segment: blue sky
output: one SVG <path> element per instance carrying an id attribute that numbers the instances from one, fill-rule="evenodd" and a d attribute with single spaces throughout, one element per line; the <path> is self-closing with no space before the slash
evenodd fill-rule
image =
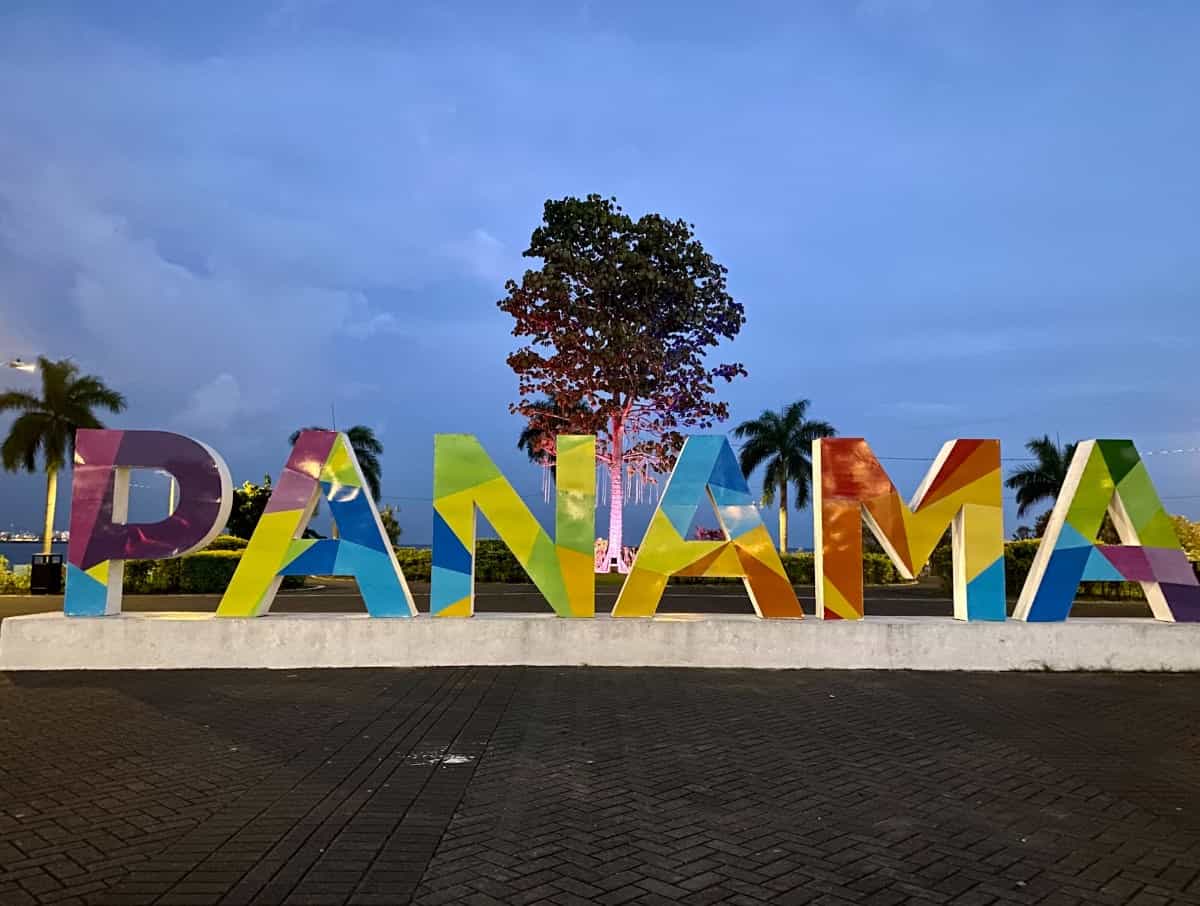
<path id="1" fill-rule="evenodd" d="M 871 0 L 819 3 L 297 3 L 5 3 L 0 21 L 0 283 L 0 356 L 70 356 L 126 393 L 132 405 L 114 426 L 179 429 L 218 448 L 238 481 L 279 470 L 294 426 L 328 422 L 372 424 L 385 442 L 384 494 L 399 505 L 408 541 L 429 541 L 432 433 L 473 431 L 529 497 L 540 500 L 540 474 L 516 455 L 509 322 L 495 307 L 548 197 L 595 192 L 616 196 L 627 210 L 686 218 L 729 273 L 731 292 L 747 306 L 748 324 L 731 349 L 751 375 L 727 389 L 734 422 L 801 396 L 845 435 L 865 435 L 881 457 L 931 457 L 952 436 L 999 436 L 1012 458 L 1031 435 L 1132 437 L 1145 450 L 1200 447 L 1196 354 L 1200 333 L 1200 177 L 1197 172 L 1200 11 L 1193 3 L 994 3 L 981 0 Z M 1149 466 L 1170 509 L 1200 518 L 1200 454 L 1151 457 Z M 0 475 L 0 527 L 40 524 L 41 478 Z M 925 463 L 885 460 L 904 494 L 915 489 Z M 810 542 L 810 519 L 793 519 L 793 545 Z M 639 531 L 650 510 L 632 507 L 627 520 Z"/>

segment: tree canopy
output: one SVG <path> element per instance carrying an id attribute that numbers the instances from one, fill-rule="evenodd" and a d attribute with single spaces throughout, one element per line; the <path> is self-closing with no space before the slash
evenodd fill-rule
<path id="1" fill-rule="evenodd" d="M 80 374 L 78 366 L 69 359 L 53 360 L 39 356 L 36 370 L 41 376 L 41 396 L 22 391 L 0 392 L 0 412 L 18 412 L 0 449 L 0 460 L 7 471 L 36 471 L 40 454 L 47 479 L 42 542 L 43 553 L 51 553 L 54 528 L 58 472 L 73 459 L 77 429 L 97 429 L 105 427 L 94 412 L 99 409 L 119 414 L 126 408 L 126 398 L 94 375 Z"/>
<path id="2" fill-rule="evenodd" d="M 270 475 L 265 475 L 261 486 L 248 481 L 233 490 L 233 501 L 226 529 L 227 534 L 244 539 L 250 539 L 263 513 L 272 493 L 272 485 Z"/>
<path id="3" fill-rule="evenodd" d="M 1052 502 L 1057 499 L 1076 449 L 1076 444 L 1072 443 L 1062 446 L 1052 441 L 1048 435 L 1032 439 L 1025 445 L 1035 461 L 1012 470 L 1004 483 L 1008 488 L 1016 491 L 1017 514 L 1020 518 L 1042 502 Z"/>
<path id="4" fill-rule="evenodd" d="M 527 270 L 519 283 L 510 279 L 498 307 L 515 318 L 513 335 L 527 342 L 506 360 L 518 376 L 520 399 L 510 409 L 525 416 L 536 431 L 598 434 L 600 461 L 619 468 L 669 467 L 682 442 L 684 428 L 706 429 L 728 416 L 727 404 L 713 398 L 716 380 L 729 381 L 746 371 L 739 362 L 708 365 L 704 353 L 736 335 L 745 321 L 744 308 L 727 293 L 726 270 L 702 247 L 689 223 L 650 213 L 634 220 L 612 199 L 593 194 L 583 199 L 571 197 L 545 202 L 542 224 L 534 230 L 525 257 L 542 260 L 540 269 Z"/>
<path id="5" fill-rule="evenodd" d="M 811 401 L 803 399 L 791 403 L 781 411 L 764 410 L 758 418 L 741 423 L 733 431 L 735 437 L 744 441 L 739 454 L 740 467 L 747 478 L 759 466 L 767 464 L 763 480 L 762 500 L 764 504 L 774 504 L 777 491 L 784 498 L 789 484 L 794 490 L 793 505 L 800 510 L 809 504 L 812 475 L 811 455 L 813 440 L 834 437 L 836 432 L 832 425 L 822 420 L 810 420 L 805 417 Z"/>
<path id="6" fill-rule="evenodd" d="M 385 505 L 378 511 L 382 526 L 393 547 L 397 545 L 402 534 L 402 529 L 397 518 L 398 508 L 390 505 Z"/>
<path id="7" fill-rule="evenodd" d="M 1181 545 L 1191 560 L 1200 562 L 1200 522 L 1194 522 L 1181 515 L 1172 515 L 1171 519 Z"/>
<path id="8" fill-rule="evenodd" d="M 126 408 L 125 396 L 107 386 L 95 375 L 81 375 L 78 366 L 69 359 L 55 361 L 40 356 L 37 369 L 42 383 L 41 396 L 22 391 L 10 391 L 0 394 L 0 412 L 14 411 L 20 413 L 14 421 L 2 446 L 3 467 L 9 471 L 25 470 L 31 472 L 37 471 L 39 454 L 46 472 L 54 472 L 66 466 L 73 456 L 76 429 L 85 428 L 104 428 L 103 424 L 94 413 L 98 408 L 118 414 Z"/>
<path id="9" fill-rule="evenodd" d="M 764 410 L 758 418 L 743 422 L 734 429 L 733 435 L 744 442 L 739 453 L 739 464 L 747 480 L 754 470 L 764 465 L 762 501 L 770 506 L 779 495 L 779 545 L 781 553 L 786 553 L 788 530 L 788 487 L 794 488 L 794 504 L 798 510 L 808 505 L 812 478 L 811 452 L 814 439 L 834 437 L 836 430 L 826 421 L 806 419 L 810 400 L 802 399 L 789 404 L 781 411 Z"/>

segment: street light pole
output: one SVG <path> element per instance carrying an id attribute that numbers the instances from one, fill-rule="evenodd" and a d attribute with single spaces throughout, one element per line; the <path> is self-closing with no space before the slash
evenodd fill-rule
<path id="1" fill-rule="evenodd" d="M 57 490 L 57 474 L 51 470 L 47 476 L 47 506 L 42 538 L 43 555 L 51 553 L 53 541 L 53 522 L 54 512 L 53 503 Z M 5 367 L 31 374 L 37 373 L 38 369 L 37 363 L 27 362 L 18 357 L 5 363 Z"/>

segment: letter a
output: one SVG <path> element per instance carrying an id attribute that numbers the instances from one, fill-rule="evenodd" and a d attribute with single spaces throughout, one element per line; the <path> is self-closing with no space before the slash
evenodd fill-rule
<path id="1" fill-rule="evenodd" d="M 802 618 L 803 613 L 774 544 L 761 518 L 728 440 L 721 435 L 700 435 L 687 438 L 612 611 L 613 617 L 647 617 L 655 614 L 669 576 L 741 577 L 758 616 L 768 618 Z M 689 541 L 684 539 L 698 509 L 706 498 L 715 510 L 726 541 Z"/>
<path id="2" fill-rule="evenodd" d="M 358 462 L 346 435 L 338 432 L 302 430 L 216 613 L 222 617 L 252 617 L 267 614 L 284 575 L 353 575 L 371 617 L 409 617 L 416 613 L 409 589 L 382 524 Z M 320 497 L 325 496 L 340 534 L 338 539 L 302 539 Z"/>
<path id="3" fill-rule="evenodd" d="M 1130 440 L 1088 440 L 1078 445 L 1013 616 L 1026 621 L 1061 621 L 1067 618 L 1080 581 L 1139 581 L 1156 620 L 1200 622 L 1200 586 L 1138 452 Z M 1122 545 L 1099 544 L 1098 535 L 1105 512 L 1110 513 Z"/>

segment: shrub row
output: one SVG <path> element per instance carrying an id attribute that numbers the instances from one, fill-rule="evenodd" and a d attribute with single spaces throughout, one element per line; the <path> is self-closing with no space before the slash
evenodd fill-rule
<path id="1" fill-rule="evenodd" d="M 475 567 L 475 577 L 478 582 L 516 583 L 527 583 L 531 581 L 512 553 L 503 542 L 493 539 L 477 540 Z M 432 551 L 427 548 L 398 547 L 395 553 L 407 581 L 427 582 L 431 579 Z"/>
<path id="2" fill-rule="evenodd" d="M 127 594 L 170 594 L 174 593 L 215 594 L 224 592 L 240 562 L 243 550 L 215 549 L 211 547 L 202 551 L 169 560 L 149 561 L 130 561 L 125 564 L 123 589 Z M 303 585 L 303 577 L 289 577 L 283 579 L 282 588 L 295 588 Z"/>
<path id="3" fill-rule="evenodd" d="M 216 537 L 204 550 L 207 551 L 240 551 L 245 549 L 249 541 L 233 535 L 223 534 Z"/>
<path id="4" fill-rule="evenodd" d="M 477 543 L 475 574 L 477 582 L 526 583 L 531 581 L 514 556 L 502 542 L 495 540 L 482 540 Z M 396 554 L 401 567 L 408 581 L 428 582 L 431 574 L 431 550 L 418 548 L 396 548 Z M 863 558 L 864 580 L 867 584 L 891 584 L 903 580 L 888 557 L 882 554 L 866 553 Z M 812 553 L 787 554 L 783 559 L 784 567 L 793 584 L 810 585 L 814 583 L 815 559 Z M 740 581 L 736 579 L 725 580 L 688 577 L 676 577 L 670 581 L 681 584 L 702 584 Z"/>
<path id="5" fill-rule="evenodd" d="M 159 561 L 129 561 L 125 563 L 123 588 L 125 592 L 135 594 L 202 593 L 223 593 L 239 563 L 247 541 L 233 536 L 223 535 L 217 537 L 205 550 L 176 559 Z M 10 571 L 8 560 L 0 555 L 0 594 L 29 594 L 30 578 L 27 572 L 19 574 Z M 298 587 L 304 583 L 301 577 L 285 577 L 282 587 Z"/>
<path id="6" fill-rule="evenodd" d="M 30 587 L 30 577 L 27 571 L 20 574 L 11 571 L 8 559 L 0 555 L 0 594 L 28 594 Z"/>
<path id="7" fill-rule="evenodd" d="M 888 556 L 879 553 L 863 552 L 863 576 L 865 584 L 872 585 L 894 584 L 904 581 Z M 812 585 L 815 581 L 815 554 L 807 552 L 784 555 L 783 560 L 785 570 L 794 585 Z"/>
<path id="8" fill-rule="evenodd" d="M 225 590 L 239 562 L 242 554 L 236 551 L 203 551 L 174 559 L 150 561 L 128 561 L 124 568 L 124 589 L 126 593 L 139 594 L 197 593 L 213 593 Z"/>
<path id="9" fill-rule="evenodd" d="M 1031 569 L 1036 552 L 1040 544 L 1040 538 L 1005 543 L 1005 568 L 1006 588 L 1009 596 L 1016 596 L 1022 588 Z M 1088 582 L 1080 583 L 1078 597 L 1107 599 L 1142 598 L 1140 584 L 1131 582 Z M 935 550 L 930 559 L 930 569 L 932 574 L 939 577 L 948 593 L 952 591 L 952 551 L 950 545 L 944 544 Z M 1200 578 L 1200 561 L 1193 561 L 1192 566 Z"/>

